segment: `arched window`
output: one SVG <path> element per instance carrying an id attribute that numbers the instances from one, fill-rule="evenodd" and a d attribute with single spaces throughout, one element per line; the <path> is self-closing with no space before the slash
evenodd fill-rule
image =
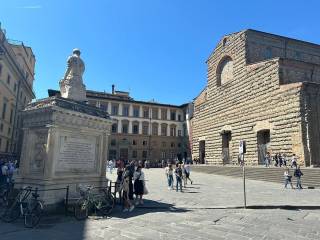
<path id="1" fill-rule="evenodd" d="M 233 79 L 233 59 L 232 61 L 231 57 L 228 56 L 224 58 L 223 58 L 221 62 L 219 64 L 217 70 L 217 85 L 220 86 Z"/>

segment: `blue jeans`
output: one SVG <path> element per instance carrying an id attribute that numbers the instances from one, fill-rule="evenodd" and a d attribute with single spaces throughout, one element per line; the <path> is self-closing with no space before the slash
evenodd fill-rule
<path id="1" fill-rule="evenodd" d="M 167 179 L 168 181 L 168 187 L 173 187 L 173 176 L 172 175 L 168 175 Z"/>
<path id="2" fill-rule="evenodd" d="M 178 191 L 178 186 L 180 183 L 180 190 L 182 193 L 182 178 L 177 176 L 176 179 L 176 191 Z"/>
<path id="3" fill-rule="evenodd" d="M 302 178 L 298 177 L 295 179 L 297 180 L 296 187 L 302 189 L 301 180 L 301 179 Z"/>

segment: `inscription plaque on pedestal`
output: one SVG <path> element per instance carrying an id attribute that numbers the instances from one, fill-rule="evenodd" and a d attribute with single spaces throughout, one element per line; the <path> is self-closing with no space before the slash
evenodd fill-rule
<path id="1" fill-rule="evenodd" d="M 71 171 L 81 171 L 90 172 L 95 171 L 97 158 L 96 157 L 96 147 L 97 141 L 96 137 L 90 136 L 77 135 L 77 136 L 71 135 L 73 136 L 60 136 L 59 141 L 59 153 L 57 159 L 57 165 L 56 170 L 60 172 Z"/>

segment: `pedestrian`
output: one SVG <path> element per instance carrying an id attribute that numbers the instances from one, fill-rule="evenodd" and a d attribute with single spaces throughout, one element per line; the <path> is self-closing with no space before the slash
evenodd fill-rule
<path id="1" fill-rule="evenodd" d="M 294 189 L 292 182 L 292 176 L 290 174 L 289 168 L 286 168 L 284 172 L 285 183 L 285 187 L 286 189 L 289 182 L 290 184 L 292 189 Z"/>
<path id="2" fill-rule="evenodd" d="M 168 165 L 165 169 L 165 173 L 167 178 L 168 186 L 168 190 L 172 190 L 173 188 L 174 181 L 173 176 L 173 169 L 172 164 L 168 164 Z"/>
<path id="3" fill-rule="evenodd" d="M 186 178 L 186 183 L 188 180 L 192 183 L 190 184 L 193 184 L 193 182 L 190 178 L 190 174 L 191 170 L 190 165 L 187 163 L 184 167 Z"/>
<path id="4" fill-rule="evenodd" d="M 278 155 L 279 154 L 275 154 L 274 159 L 275 163 L 275 167 L 278 167 L 279 162 Z"/>
<path id="5" fill-rule="evenodd" d="M 182 177 L 183 187 L 185 188 L 187 184 L 186 174 L 185 169 L 185 165 L 183 164 L 181 164 L 182 173 Z"/>
<path id="6" fill-rule="evenodd" d="M 120 191 L 121 189 L 121 187 L 120 189 L 123 178 L 123 174 L 124 170 L 119 163 L 117 170 L 116 188 L 116 192 L 119 192 L 119 195 L 121 195 L 121 191 Z"/>
<path id="7" fill-rule="evenodd" d="M 4 161 L 1 168 L 2 182 L 3 184 L 7 184 L 8 182 L 8 163 L 5 161 Z"/>
<path id="8" fill-rule="evenodd" d="M 178 193 L 179 184 L 180 186 L 180 190 L 182 193 L 182 170 L 181 165 L 177 163 L 176 166 L 175 172 L 176 180 L 176 190 Z"/>
<path id="9" fill-rule="evenodd" d="M 134 191 L 136 196 L 135 205 L 143 204 L 143 200 L 142 199 L 144 192 L 144 186 L 145 182 L 144 173 L 142 170 L 142 166 L 140 165 L 139 165 L 136 170 L 134 174 Z"/>
<path id="10" fill-rule="evenodd" d="M 294 172 L 294 176 L 296 177 L 296 185 L 297 189 L 302 189 L 301 178 L 302 175 L 303 177 L 303 174 L 300 168 L 300 165 L 298 165 Z"/>
<path id="11" fill-rule="evenodd" d="M 13 182 L 13 176 L 15 168 L 15 166 L 12 160 L 11 159 L 8 163 L 7 168 L 8 169 L 7 172 L 7 183 L 10 184 Z"/>
<path id="12" fill-rule="evenodd" d="M 295 154 L 293 154 L 291 160 L 291 168 L 296 168 L 297 166 L 297 158 Z"/>
<path id="13" fill-rule="evenodd" d="M 112 159 L 110 159 L 108 163 L 108 166 L 110 174 L 112 174 L 113 169 L 114 165 L 114 163 Z"/>
<path id="14" fill-rule="evenodd" d="M 122 191 L 123 201 L 124 207 L 123 212 L 127 212 L 129 211 L 131 212 L 134 208 L 134 206 L 131 201 L 130 196 L 130 181 L 133 181 L 131 180 L 130 179 L 130 165 L 127 165 L 123 174 L 122 187 Z M 132 185 L 132 182 L 131 183 Z"/>
<path id="15" fill-rule="evenodd" d="M 282 167 L 283 163 L 283 159 L 280 153 L 278 153 L 279 166 Z"/>
<path id="16" fill-rule="evenodd" d="M 287 164 L 287 155 L 285 154 L 283 154 L 283 164 L 286 168 Z"/>
<path id="17" fill-rule="evenodd" d="M 270 162 L 271 158 L 270 160 L 271 157 L 269 152 L 267 152 L 265 156 L 265 167 L 270 167 Z"/>

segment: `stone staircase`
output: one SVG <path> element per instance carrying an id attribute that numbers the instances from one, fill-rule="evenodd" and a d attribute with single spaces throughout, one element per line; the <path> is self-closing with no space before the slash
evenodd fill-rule
<path id="1" fill-rule="evenodd" d="M 284 171 L 284 168 L 277 167 L 273 167 L 267 168 L 260 166 L 246 166 L 246 178 L 254 180 L 274 182 L 284 184 L 284 179 L 283 175 Z M 206 165 L 192 165 L 191 169 L 195 172 L 199 172 L 211 174 L 228 176 L 236 178 L 242 178 L 242 168 L 238 166 L 228 166 Z M 320 168 L 300 168 L 304 175 L 302 177 L 302 187 L 311 187 L 320 188 Z M 295 169 L 291 168 L 290 173 L 293 177 L 294 170 Z M 296 182 L 295 177 L 292 178 L 295 187 Z"/>

